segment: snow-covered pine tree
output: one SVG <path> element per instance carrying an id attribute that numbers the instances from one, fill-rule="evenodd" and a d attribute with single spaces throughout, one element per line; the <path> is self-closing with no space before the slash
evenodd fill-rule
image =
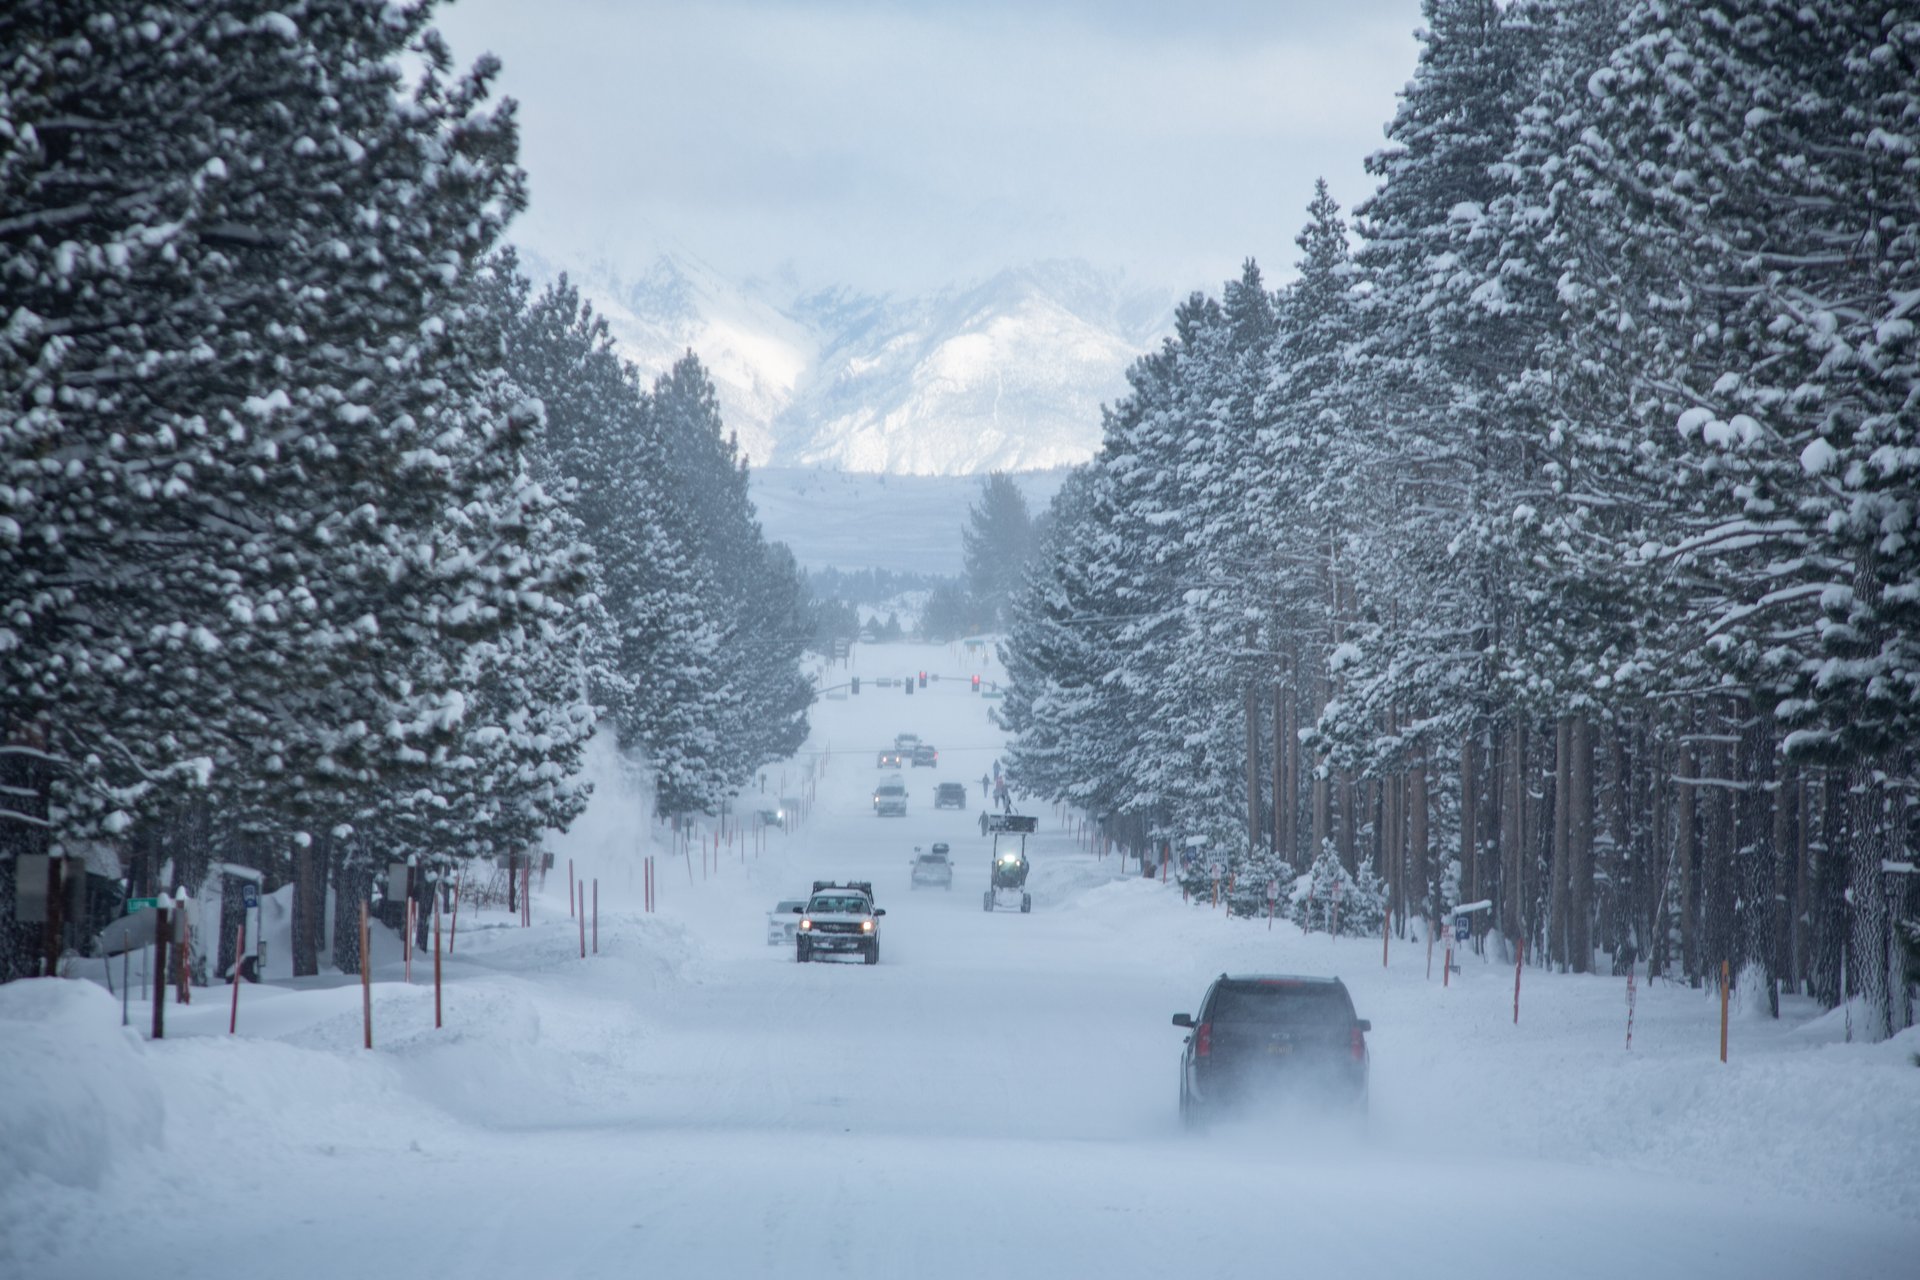
<path id="1" fill-rule="evenodd" d="M 997 626 L 1006 619 L 1009 600 L 1023 580 L 1026 564 L 1034 549 L 1032 521 L 1024 496 L 1009 474 L 995 470 L 981 481 L 979 499 L 969 507 L 967 524 L 962 528 L 963 554 L 967 586 L 974 606 L 984 621 Z"/>

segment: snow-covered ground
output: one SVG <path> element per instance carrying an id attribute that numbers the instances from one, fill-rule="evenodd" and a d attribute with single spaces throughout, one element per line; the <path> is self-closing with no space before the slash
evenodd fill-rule
<path id="1" fill-rule="evenodd" d="M 906 696 L 897 688 L 819 704 L 807 754 L 767 773 L 766 797 L 811 795 L 808 818 L 761 849 L 730 847 L 704 875 L 699 849 L 670 860 L 630 785 L 609 775 L 522 930 L 501 913 L 463 919 L 445 995 L 447 1028 L 434 1031 L 431 986 L 384 961 L 375 990 L 375 1051 L 361 1049 L 358 988 L 336 983 L 244 987 L 238 1037 L 228 1037 L 225 990 L 170 1009 L 166 1042 L 120 1030 L 118 1004 L 92 982 L 32 981 L 0 987 L 0 1277 L 326 1277 L 386 1268 L 415 1277 L 845 1276 L 938 1277 L 1328 1276 L 1856 1277 L 1920 1274 L 1920 1036 L 1881 1046 L 1842 1043 L 1842 1019 L 1791 1001 L 1782 1022 L 1737 1021 L 1728 1065 L 1717 1062 L 1717 1006 L 1702 993 L 1660 984 L 1640 993 L 1630 1052 L 1622 980 L 1525 973 L 1519 1025 L 1513 1025 L 1513 970 L 1469 958 L 1449 988 L 1427 975 L 1424 947 L 1339 939 L 1224 918 L 1081 848 L 1050 810 L 1033 845 L 1034 913 L 984 913 L 979 780 L 1004 742 L 958 677 Z M 1294 1118 L 1194 1138 L 1175 1123 L 1175 1072 L 1181 1033 L 1167 1024 L 1223 969 L 1339 973 L 1373 1026 L 1373 1118 L 1363 1133 Z M 887 911 L 881 965 L 799 964 L 765 941 L 765 911 L 816 877 L 870 877 Z M 871 814 L 875 751 L 907 730 L 940 748 L 940 768 L 906 771 L 913 802 L 905 821 Z M 601 884 L 600 954 L 581 961 L 563 873 L 567 855 Z M 971 672 L 956 650 L 859 647 L 856 670 Z M 913 845 L 951 842 L 959 866 L 952 892 L 907 890 Z M 642 913 L 636 857 L 651 842 L 660 861 L 660 913 Z M 968 811 L 933 811 L 935 781 L 969 782 Z"/>

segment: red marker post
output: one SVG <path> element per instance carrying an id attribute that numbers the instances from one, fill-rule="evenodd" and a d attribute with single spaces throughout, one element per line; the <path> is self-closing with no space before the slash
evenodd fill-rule
<path id="1" fill-rule="evenodd" d="M 570 912 L 576 915 L 578 919 L 580 940 L 580 957 L 584 960 L 586 956 L 586 924 L 584 904 L 584 882 L 579 885 L 581 901 L 577 904 L 579 909 L 574 911 L 575 903 L 570 900 Z"/>
<path id="2" fill-rule="evenodd" d="M 593 878 L 592 887 L 592 949 L 594 954 L 598 954 L 598 917 L 597 913 L 598 891 L 597 878 Z"/>

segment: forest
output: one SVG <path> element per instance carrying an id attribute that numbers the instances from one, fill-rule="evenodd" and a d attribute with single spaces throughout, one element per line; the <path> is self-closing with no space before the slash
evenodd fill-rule
<path id="1" fill-rule="evenodd" d="M 42 927 L 16 923 L 14 868 L 51 855 L 68 926 L 116 913 L 121 899 L 199 885 L 216 862 L 265 870 L 267 890 L 292 882 L 294 972 L 317 971 L 326 897 L 366 900 L 376 866 L 520 858 L 583 811 L 582 750 L 603 722 L 647 762 L 661 816 L 708 810 L 805 738 L 812 688 L 799 668 L 813 618 L 793 556 L 762 536 L 707 373 L 690 353 L 650 385 L 614 349 L 605 326 L 564 278 L 536 292 L 501 236 L 527 199 L 513 102 L 493 100 L 494 58 L 460 69 L 421 5 L 314 4 L 294 23 L 270 4 L 23 1 L 0 9 L 0 526 L 0 860 L 0 980 L 39 971 Z M 330 953 L 338 966 L 356 965 L 358 934 L 340 910 Z"/>
<path id="2" fill-rule="evenodd" d="M 1308 207 L 1295 278 L 1271 291 L 1253 261 L 1215 297 L 1196 293 L 1105 415 L 1103 448 L 1060 492 L 1013 608 L 1005 724 L 1019 735 L 1009 767 L 1023 789 L 1094 813 L 1109 836 L 1244 914 L 1265 914 L 1270 883 L 1349 895 L 1343 930 L 1400 933 L 1475 903 L 1475 946 L 1530 963 L 1732 988 L 1744 1007 L 1777 1013 L 1782 991 L 1859 1002 L 1861 1032 L 1878 1039 L 1911 1024 L 1920 917 L 1914 870 L 1920 701 L 1920 16 L 1887 4 L 1639 4 L 1610 0 L 1429 0 L 1418 63 L 1369 168 L 1379 188 L 1346 219 L 1321 183 Z"/>

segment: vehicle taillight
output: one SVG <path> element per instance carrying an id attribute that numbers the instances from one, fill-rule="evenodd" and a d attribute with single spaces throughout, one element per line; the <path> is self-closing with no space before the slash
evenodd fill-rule
<path id="1" fill-rule="evenodd" d="M 1351 1052 L 1355 1062 L 1363 1062 L 1366 1057 L 1366 1047 L 1363 1030 L 1356 1024 L 1351 1030 Z"/>
<path id="2" fill-rule="evenodd" d="M 1195 1028 L 1194 1043 L 1194 1052 L 1196 1057 L 1210 1056 L 1211 1044 L 1211 1023 L 1201 1023 Z"/>

